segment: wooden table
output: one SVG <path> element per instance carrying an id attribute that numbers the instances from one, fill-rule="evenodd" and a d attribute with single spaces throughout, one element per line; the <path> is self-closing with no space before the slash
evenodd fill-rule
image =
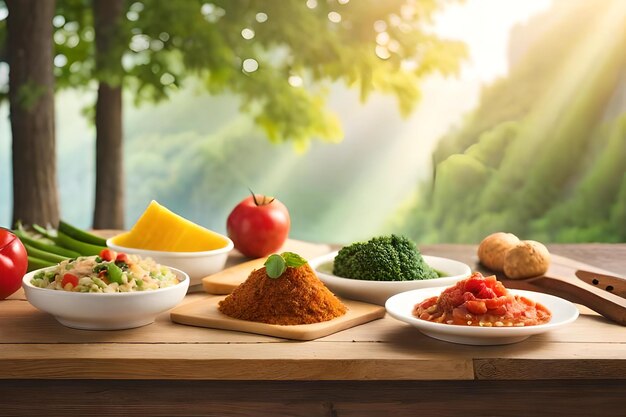
<path id="1" fill-rule="evenodd" d="M 411 415 L 437 416 L 510 415 L 518 416 L 559 414 L 567 416 L 626 415 L 626 330 L 581 306 L 581 315 L 575 323 L 514 345 L 479 347 L 452 344 L 428 338 L 409 326 L 388 317 L 311 342 L 294 342 L 269 337 L 172 324 L 167 313 L 160 316 L 154 324 L 133 330 L 96 332 L 75 330 L 61 326 L 52 317 L 33 308 L 20 291 L 0 304 L 0 415 L 112 415 L 265 415 L 316 416 Z M 587 244 L 583 245 L 550 245 L 552 252 L 626 275 L 626 245 Z M 422 246 L 423 253 L 449 257 L 475 265 L 475 247 L 466 245 Z M 205 294 L 189 294 L 184 302 L 194 301 Z M 319 245 L 317 252 L 331 248 Z M 234 255 L 230 263 L 241 261 Z"/>

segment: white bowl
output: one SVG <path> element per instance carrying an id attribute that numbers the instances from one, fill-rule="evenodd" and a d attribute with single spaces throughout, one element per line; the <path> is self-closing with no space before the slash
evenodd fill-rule
<path id="1" fill-rule="evenodd" d="M 386 300 L 392 296 L 409 290 L 452 285 L 459 281 L 468 277 L 471 273 L 471 268 L 464 263 L 450 259 L 439 257 L 423 255 L 425 262 L 433 268 L 448 275 L 444 277 L 424 280 L 400 281 L 377 281 L 353 279 L 341 277 L 332 274 L 333 264 L 334 259 L 338 252 L 333 252 L 326 255 L 313 259 L 309 263 L 316 272 L 321 281 L 332 291 L 336 294 L 350 299 L 368 302 L 380 305 L 385 305 Z"/>
<path id="2" fill-rule="evenodd" d="M 91 330 L 113 330 L 133 328 L 142 326 L 152 323 L 157 315 L 174 307 L 185 297 L 190 281 L 187 274 L 174 268 L 170 268 L 181 282 L 173 286 L 154 290 L 119 293 L 83 293 L 35 287 L 30 281 L 37 272 L 54 268 L 50 267 L 30 272 L 23 277 L 22 284 L 28 301 L 39 310 L 52 314 L 62 324 L 71 328 Z"/>
<path id="3" fill-rule="evenodd" d="M 147 250 L 121 246 L 114 243 L 115 237 L 111 238 L 107 240 L 107 246 L 115 251 L 138 255 L 142 257 L 149 257 L 161 265 L 167 265 L 181 270 L 187 273 L 190 278 L 190 285 L 194 285 L 201 284 L 201 279 L 224 269 L 229 253 L 234 247 L 232 240 L 225 236 L 221 236 L 228 242 L 226 246 L 215 250 L 192 252 L 181 252 L 161 251 Z"/>

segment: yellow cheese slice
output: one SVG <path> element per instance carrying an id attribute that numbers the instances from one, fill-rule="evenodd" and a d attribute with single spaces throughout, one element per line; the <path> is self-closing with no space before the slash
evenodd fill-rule
<path id="1" fill-rule="evenodd" d="M 227 246 L 227 240 L 221 235 L 198 225 L 174 213 L 153 200 L 129 232 L 117 236 L 112 240 L 115 244 L 126 247 L 149 250 L 180 252 L 193 252 L 213 250 Z"/>

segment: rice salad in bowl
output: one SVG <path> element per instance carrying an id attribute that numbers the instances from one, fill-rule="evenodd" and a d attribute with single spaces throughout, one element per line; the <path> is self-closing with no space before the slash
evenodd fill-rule
<path id="1" fill-rule="evenodd" d="M 109 249 L 105 249 L 97 256 L 85 256 L 63 261 L 53 268 L 40 271 L 33 276 L 30 283 L 38 288 L 86 293 L 118 293 L 153 290 L 173 286 L 179 283 L 177 276 L 167 267 L 158 264 L 150 258 L 142 258 L 136 255 L 130 255 L 123 253 L 117 253 Z"/>
<path id="2" fill-rule="evenodd" d="M 62 324 L 71 328 L 87 330 L 116 330 L 140 327 L 154 322 L 158 315 L 167 311 L 178 304 L 184 299 L 190 284 L 189 276 L 186 272 L 167 266 L 162 266 L 151 259 L 114 251 L 110 249 L 103 249 L 98 256 L 85 256 L 70 260 L 66 260 L 54 266 L 29 272 L 22 278 L 22 284 L 27 300 L 36 308 L 51 315 Z"/>

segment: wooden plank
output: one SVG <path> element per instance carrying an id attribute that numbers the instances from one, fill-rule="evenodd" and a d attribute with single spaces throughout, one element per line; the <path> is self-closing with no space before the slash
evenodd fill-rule
<path id="1" fill-rule="evenodd" d="M 60 351 L 59 345 L 37 344 L 25 349 L 20 345 L 0 344 L 0 378 L 31 378 L 178 379 L 290 379 L 295 380 L 318 379 L 326 380 L 411 379 L 417 380 L 442 379 L 466 379 L 475 376 L 472 369 L 474 361 L 480 366 L 476 378 L 493 379 L 558 379 L 569 378 L 626 379 L 626 344 L 590 343 L 549 343 L 531 340 L 512 345 L 475 348 L 471 346 L 455 345 L 429 339 L 421 345 L 393 343 L 311 342 L 302 343 L 216 344 L 103 344 L 67 345 Z"/>
<path id="2" fill-rule="evenodd" d="M 0 345 L 0 378 L 14 379 L 35 378 L 71 379 L 76 378 L 124 379 L 208 379 L 231 380 L 371 380 L 473 379 L 472 359 L 462 355 L 453 358 L 433 352 L 422 354 L 412 349 L 399 349 L 393 345 L 372 343 L 318 343 L 313 350 L 310 343 L 293 342 L 288 343 L 240 344 L 217 345 L 213 344 L 151 345 L 136 344 L 68 345 L 61 352 L 58 345 L 32 345 L 29 350 L 20 349 L 21 345 Z"/>
<path id="3" fill-rule="evenodd" d="M 392 415 L 396 417 L 433 416 L 441 417 L 502 415 L 515 416 L 552 416 L 587 417 L 592 415 L 623 416 L 626 381 L 510 381 L 503 383 L 488 381 L 419 381 L 331 382 L 265 381 L 257 382 L 235 381 L 120 381 L 59 380 L 54 382 L 54 389 L 41 389 L 41 381 L 23 380 L 0 381 L 0 404 L 3 415 L 20 416 L 51 415 L 90 415 L 109 416 L 113 415 L 188 416 L 253 416 L 265 417 L 286 416 L 327 417 L 332 416 L 359 417 Z"/>
<path id="4" fill-rule="evenodd" d="M 626 344 L 606 352 L 610 354 L 620 349 L 622 357 L 615 357 L 604 359 L 538 359 L 500 358 L 478 359 L 474 360 L 475 375 L 476 379 L 491 380 L 543 380 L 550 379 L 563 380 L 582 379 L 586 380 L 595 379 L 617 379 L 622 380 L 626 379 Z"/>

